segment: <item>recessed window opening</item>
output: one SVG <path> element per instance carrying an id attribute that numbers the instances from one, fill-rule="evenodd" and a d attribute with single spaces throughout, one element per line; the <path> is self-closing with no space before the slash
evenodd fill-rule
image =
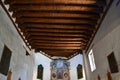
<path id="1" fill-rule="evenodd" d="M 90 64 L 91 71 L 93 72 L 96 68 L 94 57 L 93 52 L 93 50 L 91 49 L 88 55 L 89 60 Z"/>

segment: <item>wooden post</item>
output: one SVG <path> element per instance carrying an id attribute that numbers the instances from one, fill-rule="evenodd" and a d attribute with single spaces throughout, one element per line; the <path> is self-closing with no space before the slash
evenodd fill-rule
<path id="1" fill-rule="evenodd" d="M 7 78 L 7 80 L 11 80 L 12 72 L 10 71 L 8 71 Z"/>

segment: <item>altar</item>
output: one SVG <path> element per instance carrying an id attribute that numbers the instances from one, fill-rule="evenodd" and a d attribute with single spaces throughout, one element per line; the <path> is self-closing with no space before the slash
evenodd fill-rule
<path id="1" fill-rule="evenodd" d="M 53 60 L 51 63 L 51 80 L 70 80 L 69 71 L 69 69 L 70 63 L 65 60 L 61 59 L 55 59 L 57 60 Z"/>

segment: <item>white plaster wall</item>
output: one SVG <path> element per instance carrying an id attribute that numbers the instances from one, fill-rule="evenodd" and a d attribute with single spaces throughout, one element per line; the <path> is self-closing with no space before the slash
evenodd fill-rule
<path id="1" fill-rule="evenodd" d="M 78 64 L 83 64 L 83 56 L 80 54 L 78 54 L 78 55 L 74 57 L 69 60 L 70 64 L 70 80 L 78 80 L 77 72 L 77 68 Z M 83 78 L 79 80 L 85 80 L 85 75 L 83 70 Z M 83 68 L 84 68 L 84 67 L 83 66 Z"/>
<path id="2" fill-rule="evenodd" d="M 4 46 L 5 44 L 12 52 L 12 54 L 10 64 L 9 70 L 13 71 L 12 72 L 12 79 L 10 80 L 18 80 L 19 76 L 21 79 L 22 80 L 33 80 L 33 69 L 35 64 L 34 63 L 34 58 L 32 54 L 33 54 L 33 51 L 29 51 L 30 54 L 32 55 L 28 56 L 24 55 L 26 54 L 26 50 L 23 46 L 24 42 L 23 44 L 22 42 L 19 35 L 13 25 L 11 21 L 5 12 L 0 5 L 0 61 L 1 59 L 1 58 Z M 6 80 L 6 76 L 5 76 L 0 73 L 0 80 Z"/>
<path id="3" fill-rule="evenodd" d="M 52 60 L 40 53 L 35 53 L 34 58 L 35 56 L 35 61 L 36 65 L 34 69 L 34 80 L 40 80 L 38 79 L 37 78 L 37 69 L 38 65 L 42 64 L 43 68 L 44 68 L 43 71 L 43 80 L 52 80 L 50 79 L 51 77 L 51 73 L 50 66 L 50 62 L 52 62 Z"/>
<path id="4" fill-rule="evenodd" d="M 119 72 L 120 70 L 120 3 L 117 7 L 116 4 L 118 0 L 114 0 L 114 1 L 104 20 L 93 41 L 86 54 L 87 55 L 89 53 L 90 49 L 93 49 L 94 57 L 95 57 L 96 69 L 93 73 L 92 71 L 91 73 L 89 63 L 88 65 L 89 67 L 85 70 L 89 70 L 86 74 L 87 74 L 88 79 L 86 80 L 97 80 L 97 76 L 100 75 L 101 79 L 102 80 L 107 80 L 107 71 L 111 71 L 110 70 L 108 63 L 107 56 L 113 51 L 115 54 L 116 59 L 119 65 Z M 113 80 L 120 80 L 120 72 L 118 73 L 116 73 L 112 74 L 112 76 Z M 88 62 L 88 57 L 86 57 L 87 59 Z"/>

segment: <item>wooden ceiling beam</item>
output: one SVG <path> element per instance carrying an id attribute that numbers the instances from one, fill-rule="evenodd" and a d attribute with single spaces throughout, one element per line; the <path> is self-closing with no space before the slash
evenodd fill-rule
<path id="1" fill-rule="evenodd" d="M 66 38 L 82 38 L 89 39 L 90 38 L 92 34 L 84 33 L 79 34 L 75 34 L 71 33 L 72 34 L 64 33 L 43 33 L 37 32 L 39 33 L 36 32 L 32 33 L 34 32 L 30 33 L 25 33 L 28 35 L 24 36 L 28 39 L 34 37 L 32 36 L 37 37 L 50 37 L 59 38 L 57 37 Z"/>
<path id="2" fill-rule="evenodd" d="M 13 15 L 16 14 L 17 15 L 17 13 L 19 14 L 19 13 L 22 13 L 23 12 L 24 13 L 25 12 L 25 13 L 32 13 L 32 12 L 37 14 L 36 16 L 39 15 L 36 13 L 43 14 L 43 15 L 47 13 L 49 13 L 49 14 L 58 14 L 59 15 L 59 14 L 74 14 L 75 16 L 76 14 L 84 14 L 84 15 L 86 14 L 86 15 L 100 15 L 100 13 L 99 12 L 97 13 L 97 12 L 88 12 L 88 11 L 61 11 L 60 10 L 58 11 L 56 10 L 56 11 L 47 11 L 47 10 L 46 11 L 33 11 L 31 10 L 31 11 L 23 11 L 21 10 L 21 11 L 15 11 Z M 13 16 L 14 18 L 15 16 Z M 43 14 L 43 13 L 45 13 Z M 65 16 L 63 15 L 63 16 Z M 28 15 L 29 16 L 29 15 Z M 61 15 L 62 16 L 62 15 Z M 69 15 L 68 15 L 69 16 Z"/>
<path id="3" fill-rule="evenodd" d="M 31 45 L 35 44 L 40 45 L 38 44 L 43 45 L 47 45 L 45 46 L 50 45 L 56 45 L 54 46 L 59 45 L 63 46 L 61 45 L 65 46 L 63 45 L 67 46 L 70 45 L 68 46 L 72 45 L 70 46 L 77 45 L 81 45 L 86 46 L 87 42 L 86 40 L 74 40 L 76 41 L 69 40 L 67 41 L 63 40 L 65 41 L 61 40 L 40 40 L 42 39 L 38 40 L 34 40 L 36 39 L 32 40 L 34 39 L 30 40 L 28 38 L 28 43 Z"/>
<path id="4" fill-rule="evenodd" d="M 69 40 L 68 39 L 62 39 L 60 38 L 61 40 L 58 40 L 59 38 L 54 39 L 53 40 L 51 39 L 51 40 L 48 39 L 48 40 L 44 39 L 43 38 L 39 39 L 38 38 L 36 39 L 36 38 L 30 38 L 30 39 L 27 39 L 28 43 L 31 45 L 31 44 L 34 44 L 34 43 L 41 43 L 43 40 L 48 43 L 49 41 L 52 41 L 52 42 L 49 42 L 52 43 L 53 41 L 57 43 L 57 41 L 59 41 L 59 43 L 61 43 L 61 44 L 65 44 L 65 41 L 67 45 L 67 42 L 76 43 L 79 42 L 79 44 L 83 44 L 83 45 L 86 45 L 88 43 L 88 40 L 86 40 L 82 38 L 81 39 L 74 38 Z M 40 40 L 41 42 L 39 42 Z M 43 43 L 45 43 L 43 42 Z M 80 42 L 82 42 L 80 43 Z M 38 41 L 38 42 L 37 41 Z M 63 42 L 64 42 L 64 43 Z M 54 43 L 55 44 L 55 43 Z"/>
<path id="5" fill-rule="evenodd" d="M 48 53 L 52 53 L 50 54 L 54 53 L 52 54 L 57 53 L 58 54 L 63 53 L 67 53 L 71 54 L 72 52 L 72 54 L 76 52 L 77 52 L 77 50 L 75 51 L 72 49 L 68 50 L 70 51 L 65 50 L 67 51 L 63 50 L 58 50 L 60 51 L 56 50 L 51 50 L 53 49 L 49 50 L 44 50 L 44 49 L 41 51 Z"/>
<path id="6" fill-rule="evenodd" d="M 43 46 L 35 45 L 32 45 L 33 48 L 38 49 L 38 48 L 42 50 L 43 49 L 52 49 L 57 50 L 55 49 L 60 50 L 69 50 L 73 49 L 78 50 L 83 49 L 83 46 L 75 47 L 59 47 L 55 46 L 51 47 L 53 46 L 49 47 L 45 46 L 47 47 Z"/>
<path id="7" fill-rule="evenodd" d="M 38 40 L 34 39 L 30 40 L 32 39 L 28 39 L 28 41 L 30 45 L 35 43 L 40 44 L 77 44 L 86 45 L 87 44 L 87 40 L 73 40 L 75 41 L 71 40 L 63 40 L 65 41 L 61 40 L 46 40 L 40 39 Z"/>
<path id="8" fill-rule="evenodd" d="M 46 27 L 57 25 L 62 27 L 63 28 L 61 25 L 66 26 L 79 26 L 79 30 L 81 26 L 83 29 L 84 26 L 88 27 L 89 25 L 89 28 L 93 29 L 94 28 L 95 30 L 96 26 L 95 24 L 89 24 L 85 23 L 87 24 L 83 23 L 49 23 L 51 22 L 45 23 L 46 22 L 42 23 L 44 22 L 39 23 L 31 22 L 23 22 L 25 23 L 20 23 L 17 25 L 21 25 L 19 27 L 23 26 L 25 24 L 30 25 L 31 24 L 35 24 L 40 26 L 41 25 L 48 25 L 50 26 L 46 26 Z M 36 27 L 38 26 L 33 26 Z M 52 28 L 54 27 L 50 27 Z M 68 27 L 67 29 L 69 29 Z M 44 26 L 43 27 L 45 28 Z M 58 26 L 56 26 L 56 27 L 57 27 Z M 71 29 L 71 28 L 70 27 L 70 29 Z M 76 29 L 76 28 L 75 27 L 75 29 Z"/>
<path id="9" fill-rule="evenodd" d="M 61 37 L 59 38 L 57 37 L 50 38 L 50 36 L 49 37 L 47 37 L 46 36 L 44 37 L 44 36 L 42 37 L 40 36 L 40 38 L 38 38 L 38 36 L 37 37 L 32 36 L 32 37 L 27 37 L 27 38 L 25 38 L 28 41 L 28 43 L 32 44 L 31 43 L 36 43 L 36 41 L 40 42 L 39 41 L 43 41 L 43 40 L 47 42 L 47 41 L 55 41 L 55 42 L 59 41 L 60 42 L 62 43 L 62 42 L 71 42 L 74 43 L 74 42 L 77 42 L 80 41 L 82 44 L 85 44 L 88 43 L 89 38 L 86 37 L 66 37 L 66 38 L 63 38 L 63 37 L 61 38 Z M 59 40 L 59 39 L 61 39 Z M 38 40 L 40 40 L 38 41 Z"/>
<path id="10" fill-rule="evenodd" d="M 56 35 L 59 34 L 60 35 L 60 34 L 63 34 L 64 35 L 65 34 L 65 36 L 61 36 L 62 38 L 65 38 L 65 36 L 67 36 L 66 38 L 68 38 L 67 34 L 71 34 L 73 35 L 76 34 L 81 36 L 77 36 L 81 38 L 89 39 L 87 37 L 91 36 L 91 32 L 90 33 L 86 33 L 90 31 L 86 31 L 86 32 L 81 31 L 77 33 L 76 32 L 63 32 L 61 31 L 61 33 L 59 34 L 59 31 L 56 31 L 54 32 L 54 29 L 53 32 L 43 32 L 41 31 L 41 32 L 33 31 L 33 32 L 30 31 L 30 32 L 27 31 L 27 29 L 23 31 L 25 36 L 26 36 L 26 39 L 29 39 L 32 36 L 33 37 L 33 35 L 34 35 L 34 37 L 38 37 L 36 35 L 34 35 L 34 33 L 37 34 L 40 37 L 40 39 L 42 39 L 45 38 L 48 41 L 47 38 L 45 38 L 45 36 L 48 37 L 48 40 L 50 38 L 51 39 L 50 35 L 47 35 L 47 34 L 51 34 L 51 36 L 53 35 L 54 36 L 54 38 L 58 38 L 58 36 L 54 36 L 56 34 Z M 80 41 L 81 42 L 83 43 L 85 41 L 86 42 L 87 40 L 82 40 Z M 83 37 L 82 35 L 86 35 L 86 37 Z M 53 39 L 53 40 L 49 40 L 49 41 L 56 41 Z M 33 33 L 33 35 L 30 34 Z M 60 41 L 60 40 L 57 40 L 57 41 Z M 43 36 L 42 34 L 44 34 Z M 65 39 L 62 39 L 65 40 Z M 39 35 L 39 34 L 41 34 Z M 52 30 L 52 29 L 51 29 Z M 73 30 L 74 31 L 74 30 Z M 41 35 L 41 36 L 40 36 Z M 44 37 L 43 37 L 44 36 Z M 73 36 L 72 36 L 73 37 Z M 74 37 L 75 37 L 75 36 Z M 68 39 L 67 40 L 68 40 Z M 44 41 L 44 40 L 43 40 Z"/>
<path id="11" fill-rule="evenodd" d="M 34 35 L 47 35 L 47 36 L 51 35 L 55 36 L 53 35 L 62 35 L 60 36 L 64 35 L 68 36 L 66 35 L 70 36 L 69 35 L 73 36 L 71 35 L 76 36 L 85 35 L 89 37 L 89 35 L 90 37 L 93 31 L 85 30 L 62 30 L 52 29 L 54 30 L 50 29 L 31 29 L 27 30 L 29 29 L 26 29 L 22 30 L 23 32 L 29 35 L 33 34 Z M 27 36 L 27 35 L 26 34 L 26 36 Z"/>
<path id="12" fill-rule="evenodd" d="M 37 52 L 41 51 L 46 53 L 47 54 L 51 55 L 49 56 L 54 56 L 56 53 L 56 56 L 60 56 L 69 57 L 77 52 L 81 52 L 81 49 L 43 49 L 37 48 L 36 50 Z"/>
<path id="13" fill-rule="evenodd" d="M 54 52 L 42 51 L 45 52 L 47 55 L 48 53 L 51 58 L 52 56 L 53 58 L 54 54 L 56 54 L 56 56 L 64 57 L 68 57 L 75 53 L 76 52 Z"/>
<path id="14" fill-rule="evenodd" d="M 55 52 L 57 54 L 62 54 L 64 57 L 64 54 L 68 54 L 68 52 L 71 56 L 72 55 L 77 52 L 81 52 L 81 49 L 42 49 L 43 53 L 44 52 L 50 55 L 51 54 L 52 55 L 53 54 L 54 56 Z M 36 48 L 37 53 L 38 52 L 41 51 L 41 49 L 40 48 Z"/>
<path id="15" fill-rule="evenodd" d="M 48 43 L 35 42 L 29 42 L 29 43 L 33 48 L 33 45 L 35 45 L 43 47 L 49 47 L 47 46 L 52 47 L 73 47 L 86 46 L 87 43 L 61 43 L 63 42 L 59 43 L 61 42 L 55 43 L 50 43 L 46 42 Z"/>
<path id="16" fill-rule="evenodd" d="M 80 25 L 76 24 L 78 25 L 74 24 L 76 25 L 64 24 L 47 24 L 33 23 L 25 23 L 27 24 L 23 23 L 25 24 L 18 24 L 19 28 L 28 28 L 41 29 L 54 29 L 67 30 L 92 30 L 92 31 L 96 29 L 96 27 L 88 24 L 78 24 Z"/>
<path id="17" fill-rule="evenodd" d="M 76 38 L 72 39 L 69 39 L 65 38 L 67 39 L 62 38 L 64 39 L 59 38 L 55 40 L 56 39 L 51 40 L 53 39 L 49 40 L 45 39 L 41 38 L 42 39 L 29 39 L 28 38 L 29 42 L 34 43 L 34 42 L 43 43 L 78 43 L 85 44 L 89 41 L 87 40 L 85 40 L 81 38 L 81 40 L 76 39 L 78 38 L 74 39 Z M 61 40 L 58 40 L 59 39 Z"/>
<path id="18" fill-rule="evenodd" d="M 36 29 L 34 27 L 32 28 L 21 28 L 21 30 L 29 33 L 39 32 L 42 33 L 42 32 L 45 33 L 65 33 L 76 34 L 80 34 L 84 33 L 88 34 L 92 34 L 94 32 L 91 30 L 83 29 L 79 30 L 75 30 L 74 29 L 72 30 L 71 30 L 67 29 L 69 30 L 65 29 L 61 30 L 62 29 L 40 29 L 42 28 L 38 29 L 40 28 Z"/>
<path id="19" fill-rule="evenodd" d="M 48 48 L 52 49 L 56 47 L 56 49 L 59 49 L 59 50 L 66 50 L 67 49 L 69 50 L 69 49 L 77 49 L 77 50 L 79 49 L 80 50 L 80 49 L 83 49 L 85 46 L 84 45 L 77 46 L 77 45 L 76 46 L 64 46 L 64 45 L 62 46 L 62 45 L 48 45 L 48 46 L 47 45 L 42 45 L 42 44 L 34 44 L 32 46 L 33 49 L 36 49 L 36 48 L 47 49 Z M 68 48 L 70 48 L 68 49 Z"/>
<path id="20" fill-rule="evenodd" d="M 60 30 L 42 30 L 44 29 L 38 30 L 30 30 L 24 29 L 26 30 L 22 30 L 25 34 L 31 35 L 31 34 L 35 35 L 38 34 L 36 35 L 42 34 L 40 35 L 45 34 L 45 35 L 49 34 L 53 34 L 54 36 L 54 34 L 59 35 L 57 34 L 62 34 L 65 35 L 63 34 L 68 35 L 66 34 L 75 35 L 84 35 L 88 36 L 88 37 L 92 35 L 93 31 L 85 30 L 62 30 L 64 31 Z M 27 36 L 28 35 L 26 35 L 26 36 Z"/>
<path id="21" fill-rule="evenodd" d="M 102 12 L 104 16 L 104 12 L 103 12 L 104 8 L 107 8 L 106 4 L 106 0 L 51 0 L 23 0 L 25 1 L 17 0 L 5 0 L 5 2 L 4 3 L 9 5 L 10 6 L 9 11 L 13 11 L 13 17 L 16 18 L 16 23 L 18 23 L 18 27 L 20 28 L 23 33 L 28 44 L 29 45 L 36 50 L 40 50 L 45 51 L 45 52 L 47 55 L 56 56 L 60 56 L 69 57 L 75 54 L 75 52 L 82 50 L 85 50 L 89 42 L 98 28 L 97 29 L 98 21 L 99 19 L 101 22 L 101 13 L 102 15 Z"/>
<path id="22" fill-rule="evenodd" d="M 41 40 L 34 40 L 29 42 L 33 43 L 31 44 L 35 43 L 44 44 L 85 44 L 88 43 L 82 40 L 78 41 L 54 41 L 50 40 L 52 41 L 47 40 L 49 41 L 45 40 L 47 41 Z"/>
<path id="23" fill-rule="evenodd" d="M 83 13 L 58 13 L 52 12 L 54 13 L 46 12 L 29 12 L 31 11 L 25 12 L 20 11 L 18 12 L 14 12 L 12 16 L 16 18 L 23 17 L 33 18 L 31 17 L 38 18 L 36 17 L 41 18 L 77 18 L 75 19 L 82 18 L 88 18 L 95 19 L 95 20 L 100 18 L 100 15 L 98 14 L 93 14 L 85 13 L 87 14 Z"/>
<path id="24" fill-rule="evenodd" d="M 70 52 L 58 51 L 53 51 L 43 50 L 41 51 L 45 53 L 52 57 L 53 57 L 55 53 L 57 55 L 55 56 L 60 56 L 61 58 L 61 56 L 65 57 L 69 57 L 77 52 L 73 51 L 75 52 Z M 38 52 L 42 50 L 38 49 L 37 51 Z"/>
<path id="25" fill-rule="evenodd" d="M 48 6 L 44 5 L 10 5 L 9 11 L 11 12 L 12 10 L 13 12 L 20 11 L 84 11 L 89 12 L 102 13 L 103 12 L 103 8 L 101 7 L 96 7 L 90 6 L 92 7 L 88 6 L 76 6 L 62 5 L 46 5 Z"/>
<path id="26" fill-rule="evenodd" d="M 68 38 L 66 37 L 73 38 L 77 38 L 81 37 L 86 38 L 90 38 L 91 37 L 91 33 L 90 35 L 88 34 L 69 34 L 59 33 L 53 34 L 55 33 L 49 33 L 47 34 L 43 33 L 39 33 L 35 32 L 37 33 L 28 33 L 28 35 L 26 35 L 28 39 L 29 38 L 34 36 L 35 37 L 45 37 L 43 36 L 50 37 L 57 37 L 55 38 L 60 37 L 65 37 Z"/>
<path id="27" fill-rule="evenodd" d="M 23 0 L 25 1 L 17 0 L 5 0 L 5 4 L 73 4 L 77 5 L 82 4 L 91 5 L 95 5 L 104 6 L 106 4 L 105 1 L 106 0 L 81 0 L 83 1 L 79 0 L 51 0 L 53 1 L 49 0 Z"/>
<path id="28" fill-rule="evenodd" d="M 56 23 L 61 24 L 68 24 L 66 23 L 73 24 L 87 24 L 96 25 L 97 23 L 97 21 L 96 20 L 82 19 L 77 20 L 79 19 L 47 19 L 41 18 L 43 19 L 39 18 L 17 18 L 16 21 L 16 23 L 21 24 L 29 22 L 27 23 L 29 23 L 33 22 L 31 23 L 45 23 L 54 24 L 54 23 L 58 24 Z"/>
<path id="29" fill-rule="evenodd" d="M 53 51 L 43 50 L 41 50 L 47 54 L 51 55 L 49 56 L 54 56 L 55 53 L 57 56 L 65 56 L 63 55 L 68 56 L 69 56 L 75 53 L 75 51 L 73 52 L 74 51 L 70 52 L 60 51 Z M 40 51 L 40 50 L 39 49 L 39 51 Z"/>
<path id="30" fill-rule="evenodd" d="M 45 47 L 75 47 L 86 46 L 82 44 L 61 44 L 63 43 L 57 44 L 49 44 L 51 43 L 47 44 L 45 44 L 39 43 L 41 44 L 37 43 L 35 43 L 31 45 L 35 45 Z"/>
<path id="31" fill-rule="evenodd" d="M 32 41 L 37 40 L 52 41 L 81 41 L 82 40 L 86 42 L 88 41 L 88 39 L 80 37 L 78 38 L 73 38 L 65 37 L 67 38 L 63 37 L 44 37 L 46 36 L 42 37 L 37 37 L 33 36 L 30 38 L 26 40 Z"/>
<path id="32" fill-rule="evenodd" d="M 63 50 L 57 49 L 42 49 L 42 51 L 46 51 L 55 52 L 77 52 L 82 50 L 74 49 L 61 49 Z M 38 49 L 39 51 L 39 48 L 35 49 L 37 50 Z"/>
<path id="33" fill-rule="evenodd" d="M 49 32 L 51 33 L 47 32 L 49 33 L 39 32 L 27 32 L 26 38 L 27 36 L 28 38 L 32 36 L 36 36 L 37 37 L 41 36 L 42 38 L 42 36 L 51 37 L 71 37 L 72 38 L 77 37 L 81 37 L 90 38 L 92 34 L 88 33 L 59 33 L 55 32 L 57 33 L 53 33 Z"/>

